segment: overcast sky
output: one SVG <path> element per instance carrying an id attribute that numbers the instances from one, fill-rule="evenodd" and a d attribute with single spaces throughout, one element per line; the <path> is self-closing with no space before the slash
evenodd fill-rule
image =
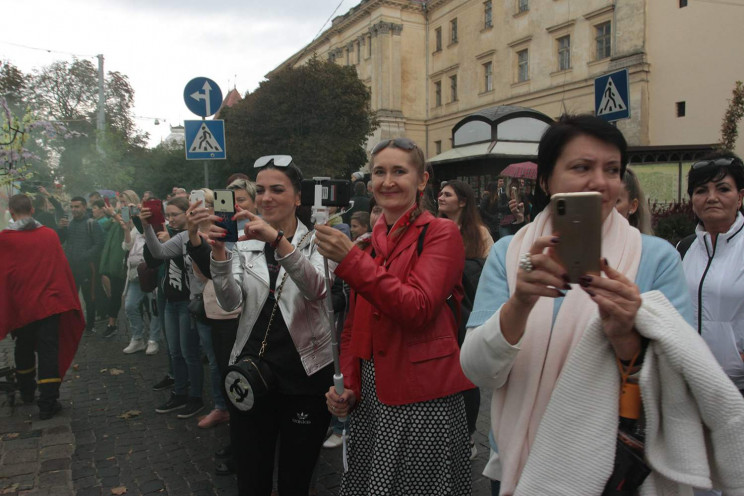
<path id="1" fill-rule="evenodd" d="M 235 86 L 242 95 L 248 90 L 253 91 L 266 74 L 312 40 L 341 1 L 341 6 L 335 15 L 343 14 L 359 0 L 223 0 L 217 3 L 198 0 L 28 0 L 14 5 L 0 28 L 0 59 L 11 62 L 26 73 L 58 60 L 71 60 L 74 53 L 80 58 L 90 57 L 96 65 L 95 54 L 104 54 L 106 71 L 118 71 L 128 76 L 135 91 L 135 115 L 148 118 L 137 118 L 137 126 L 151 134 L 151 144 L 155 145 L 169 133 L 169 125 L 181 124 L 183 120 L 199 118 L 186 109 L 183 99 L 184 86 L 192 77 L 205 76 L 217 81 L 224 95 Z M 25 48 L 16 45 L 52 50 L 56 52 Z M 162 125 L 154 126 L 154 118 L 158 118 Z"/>

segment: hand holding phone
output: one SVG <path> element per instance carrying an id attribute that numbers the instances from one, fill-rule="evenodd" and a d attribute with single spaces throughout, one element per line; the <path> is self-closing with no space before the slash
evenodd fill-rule
<path id="1" fill-rule="evenodd" d="M 553 229 L 559 236 L 560 241 L 555 248 L 555 252 L 559 260 L 567 272 L 571 283 L 578 283 L 581 276 L 588 274 L 600 275 L 601 241 L 601 231 L 602 227 L 601 208 L 602 197 L 600 193 L 594 192 L 584 192 L 580 193 L 564 193 L 551 195 L 551 206 Z"/>
<path id="2" fill-rule="evenodd" d="M 215 215 L 223 219 L 215 224 L 227 230 L 227 232 L 222 240 L 226 242 L 238 242 L 238 230 L 237 221 L 233 219 L 236 213 L 234 191 L 230 190 L 214 190 L 214 209 Z"/>
<path id="3" fill-rule="evenodd" d="M 161 230 L 165 222 L 165 219 L 163 214 L 162 203 L 160 199 L 152 198 L 154 199 L 149 199 L 143 203 L 143 207 L 149 210 L 150 217 L 144 219 L 148 223 L 153 226 L 156 231 L 159 230 L 156 226 L 160 226 Z"/>
<path id="4" fill-rule="evenodd" d="M 190 193 L 189 199 L 189 203 L 192 205 L 198 201 L 201 201 L 201 206 L 204 207 L 206 206 L 205 201 L 205 192 L 202 190 L 192 190 Z"/>
<path id="5" fill-rule="evenodd" d="M 123 222 L 127 223 L 129 222 L 131 218 L 131 214 L 130 207 L 125 205 L 126 206 L 122 206 L 121 211 L 121 215 Z"/>

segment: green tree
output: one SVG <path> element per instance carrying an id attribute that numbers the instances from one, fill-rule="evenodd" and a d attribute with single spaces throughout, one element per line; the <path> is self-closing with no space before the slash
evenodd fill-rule
<path id="1" fill-rule="evenodd" d="M 744 115 L 744 83 L 737 81 L 735 85 L 729 105 L 723 119 L 721 133 L 720 147 L 729 151 L 733 151 L 738 135 L 738 123 Z"/>
<path id="2" fill-rule="evenodd" d="M 227 171 L 241 171 L 252 174 L 251 166 L 256 158 L 270 154 L 290 154 L 307 177 L 320 175 L 346 177 L 365 163 L 364 143 L 378 125 L 370 106 L 370 93 L 351 66 L 346 67 L 314 57 L 306 64 L 296 68 L 288 68 L 273 74 L 255 90 L 234 106 L 220 111 L 226 122 L 227 162 L 215 167 L 217 175 L 226 175 Z"/>

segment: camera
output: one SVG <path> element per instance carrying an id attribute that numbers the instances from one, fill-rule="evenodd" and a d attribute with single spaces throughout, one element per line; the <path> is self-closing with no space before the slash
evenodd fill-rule
<path id="1" fill-rule="evenodd" d="M 566 211 L 566 207 L 565 200 L 558 200 L 556 206 L 557 214 L 563 216 L 561 215 L 565 215 Z"/>
<path id="2" fill-rule="evenodd" d="M 349 205 L 351 197 L 351 182 L 347 180 L 336 180 L 326 177 L 316 177 L 309 180 L 303 180 L 301 186 L 301 205 L 306 206 L 343 207 Z M 320 189 L 315 187 L 320 185 Z"/>

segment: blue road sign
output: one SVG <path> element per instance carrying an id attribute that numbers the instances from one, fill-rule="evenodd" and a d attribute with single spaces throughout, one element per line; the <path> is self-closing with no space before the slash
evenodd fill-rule
<path id="1" fill-rule="evenodd" d="M 224 120 L 192 120 L 188 121 L 184 121 L 186 158 L 188 160 L 213 160 L 226 158 L 225 133 Z"/>
<path id="2" fill-rule="evenodd" d="M 613 121 L 630 118 L 629 86 L 628 73 L 628 69 L 623 69 L 618 71 L 596 78 L 594 82 L 595 96 L 595 115 L 608 121 Z"/>
<path id="3" fill-rule="evenodd" d="M 197 77 L 188 82 L 184 90 L 184 100 L 188 109 L 195 114 L 202 117 L 207 117 L 216 113 L 219 109 L 222 103 L 222 92 L 218 85 L 211 79 L 204 77 Z"/>

